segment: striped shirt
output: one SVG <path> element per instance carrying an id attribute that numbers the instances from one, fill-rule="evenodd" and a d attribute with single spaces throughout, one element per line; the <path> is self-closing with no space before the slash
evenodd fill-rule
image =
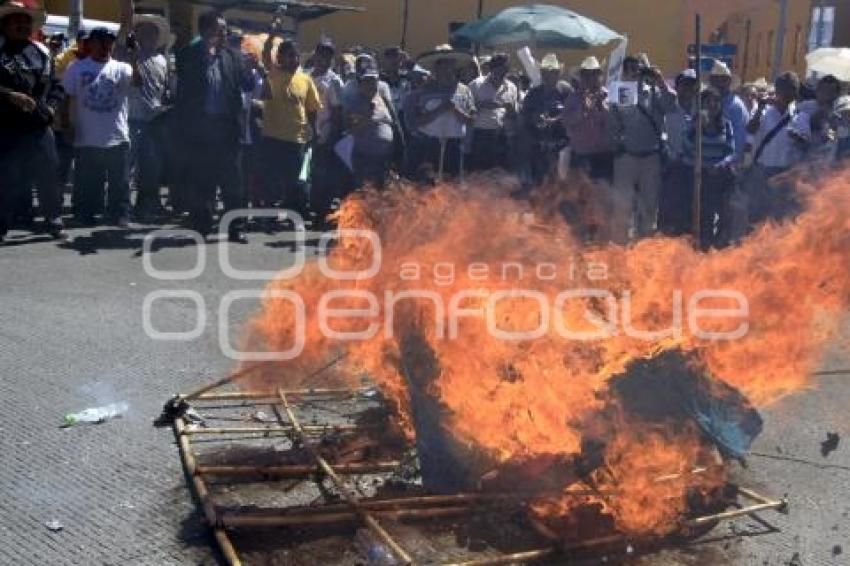
<path id="1" fill-rule="evenodd" d="M 702 159 L 703 165 L 718 165 L 736 152 L 736 143 L 733 126 L 730 120 L 723 118 L 722 127 L 718 133 L 711 134 L 704 128 L 702 139 Z M 696 124 L 694 120 L 689 120 L 685 126 L 685 133 L 683 137 L 683 162 L 689 165 L 694 165 L 696 146 Z"/>

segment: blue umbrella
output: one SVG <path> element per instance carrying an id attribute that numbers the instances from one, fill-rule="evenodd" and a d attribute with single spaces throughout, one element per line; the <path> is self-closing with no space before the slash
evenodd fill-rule
<path id="1" fill-rule="evenodd" d="M 604 25 L 567 9 L 550 5 L 534 4 L 509 8 L 494 15 L 468 24 L 457 30 L 452 36 L 453 41 L 462 40 L 488 48 L 496 48 L 515 45 L 526 45 L 539 48 L 562 49 L 585 49 L 589 47 L 605 45 L 614 40 L 622 39 L 622 36 Z"/>

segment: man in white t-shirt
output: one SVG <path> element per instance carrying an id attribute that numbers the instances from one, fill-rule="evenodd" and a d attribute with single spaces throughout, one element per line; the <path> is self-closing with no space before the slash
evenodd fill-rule
<path id="1" fill-rule="evenodd" d="M 128 101 L 132 78 L 131 65 L 112 59 L 112 53 L 116 38 L 115 34 L 103 27 L 91 31 L 89 38 L 91 53 L 88 58 L 73 63 L 64 74 L 63 84 L 68 96 L 69 118 L 77 152 L 75 183 L 80 202 L 74 203 L 75 213 L 84 224 L 94 224 L 95 215 L 103 211 L 104 185 L 108 181 L 108 201 L 107 214 L 116 225 L 124 228 L 129 222 L 130 195 L 128 173 L 129 144 Z"/>
<path id="2" fill-rule="evenodd" d="M 490 72 L 485 76 L 475 79 L 469 86 L 474 98 L 475 105 L 478 110 L 473 126 L 472 151 L 473 169 L 484 170 L 505 166 L 508 163 L 506 129 L 508 122 L 516 117 L 518 106 L 518 88 L 506 78 L 509 68 L 509 57 L 505 54 L 499 53 L 492 56 L 489 62 Z"/>

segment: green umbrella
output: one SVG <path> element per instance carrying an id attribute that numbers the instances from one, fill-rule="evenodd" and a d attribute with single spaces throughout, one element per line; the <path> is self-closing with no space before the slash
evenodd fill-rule
<path id="1" fill-rule="evenodd" d="M 621 35 L 601 24 L 567 9 L 549 5 L 533 4 L 508 8 L 494 15 L 463 26 L 451 36 L 454 41 L 465 41 L 488 48 L 495 48 L 516 45 L 526 45 L 539 48 L 560 49 L 584 49 L 589 47 L 605 45 L 614 40 L 622 39 Z"/>

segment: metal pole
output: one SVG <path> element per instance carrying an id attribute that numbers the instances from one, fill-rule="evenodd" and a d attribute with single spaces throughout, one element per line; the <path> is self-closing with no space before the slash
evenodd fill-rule
<path id="1" fill-rule="evenodd" d="M 76 37 L 82 25 L 84 10 L 84 0 L 71 0 L 69 6 L 69 25 L 68 34 L 72 42 Z"/>
<path id="2" fill-rule="evenodd" d="M 477 17 L 479 20 L 483 17 L 484 5 L 484 0 L 479 0 L 478 2 Z"/>
<path id="3" fill-rule="evenodd" d="M 741 75 L 742 80 L 746 81 L 748 78 L 749 65 L 750 47 L 752 24 L 752 20 L 748 17 L 745 24 L 745 35 L 744 46 L 743 61 Z"/>
<path id="4" fill-rule="evenodd" d="M 772 70 L 772 78 L 775 80 L 781 72 L 782 66 L 787 19 L 788 5 L 788 0 L 780 0 L 779 25 L 777 31 Z"/>
<path id="5" fill-rule="evenodd" d="M 401 0 L 402 4 L 402 21 L 401 36 L 400 45 L 402 49 L 406 49 L 407 37 L 408 30 L 409 10 L 409 0 Z"/>
<path id="6" fill-rule="evenodd" d="M 693 179 L 693 225 L 694 235 L 698 243 L 700 243 L 701 231 L 701 204 L 702 182 L 702 135 L 703 131 L 702 114 L 702 98 L 699 90 L 702 83 L 702 47 L 701 43 L 702 27 L 701 16 L 698 12 L 695 17 L 695 33 L 697 90 L 695 105 L 696 116 L 695 127 L 695 149 Z"/>

